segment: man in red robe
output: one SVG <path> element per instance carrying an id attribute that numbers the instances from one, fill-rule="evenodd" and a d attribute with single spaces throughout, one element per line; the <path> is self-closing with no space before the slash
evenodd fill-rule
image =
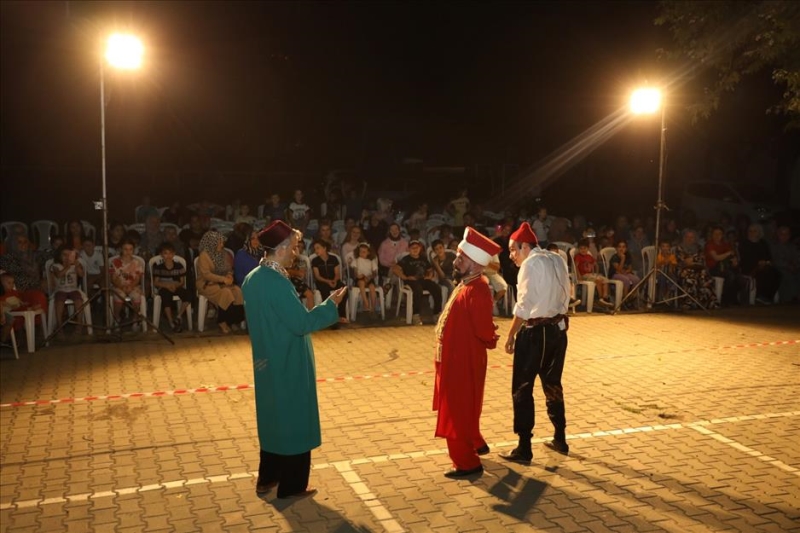
<path id="1" fill-rule="evenodd" d="M 480 432 L 479 424 L 482 408 L 487 362 L 487 349 L 495 348 L 498 338 L 492 316 L 493 302 L 488 282 L 482 275 L 483 269 L 500 250 L 500 246 L 467 226 L 453 265 L 462 278 L 441 313 L 436 328 L 436 370 L 433 407 L 438 413 L 435 436 L 446 438 L 453 468 L 444 474 L 448 478 L 460 478 L 482 473 L 483 469 L 479 456 L 490 451 Z"/>

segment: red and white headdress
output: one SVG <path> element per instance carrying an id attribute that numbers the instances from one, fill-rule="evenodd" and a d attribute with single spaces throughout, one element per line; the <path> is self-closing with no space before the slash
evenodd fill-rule
<path id="1" fill-rule="evenodd" d="M 465 229 L 463 240 L 459 243 L 458 248 L 471 259 L 482 266 L 488 265 L 492 257 L 501 251 L 501 247 L 496 243 L 480 233 L 468 225 Z"/>

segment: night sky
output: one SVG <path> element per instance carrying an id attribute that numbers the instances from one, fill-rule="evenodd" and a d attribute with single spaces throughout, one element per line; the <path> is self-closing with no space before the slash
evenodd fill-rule
<path id="1" fill-rule="evenodd" d="M 422 159 L 426 165 L 501 168 L 502 164 L 529 166 L 624 104 L 631 87 L 646 80 L 658 81 L 672 66 L 658 62 L 655 49 L 670 44 L 664 30 L 653 25 L 658 5 L 646 2 L 526 2 L 522 3 L 412 2 L 134 2 L 2 2 L 2 75 L 0 139 L 4 182 L 12 194 L 2 195 L 3 219 L 68 218 L 68 211 L 82 216 L 100 189 L 99 58 L 103 36 L 117 29 L 139 34 L 147 47 L 143 70 L 133 73 L 106 72 L 109 203 L 131 209 L 146 192 L 161 206 L 179 197 L 186 203 L 208 196 L 222 203 L 244 195 L 257 205 L 273 188 L 287 194 L 293 185 L 263 178 L 266 172 L 293 171 L 321 178 L 328 168 L 358 169 L 374 189 L 397 188 L 403 158 Z M 681 145 L 742 143 L 784 143 L 779 121 L 763 116 L 773 90 L 763 79 L 742 90 L 746 101 L 697 128 L 678 112 L 674 116 L 671 159 L 675 185 L 689 172 L 696 179 L 742 165 L 704 154 L 702 166 Z M 549 202 L 564 202 L 561 190 L 600 182 L 609 202 L 627 189 L 632 203 L 653 197 L 658 141 L 657 122 L 633 124 L 572 170 L 547 193 Z M 32 185 L 60 196 L 57 203 L 22 210 L 18 200 Z M 751 115 L 744 130 L 756 130 L 757 139 L 730 139 L 731 121 L 740 120 L 745 107 Z M 263 177 L 237 177 L 237 189 L 214 173 L 234 171 Z M 181 175 L 166 186 L 163 177 Z M 490 195 L 476 189 L 472 197 Z M 497 188 L 497 177 L 485 190 Z"/>

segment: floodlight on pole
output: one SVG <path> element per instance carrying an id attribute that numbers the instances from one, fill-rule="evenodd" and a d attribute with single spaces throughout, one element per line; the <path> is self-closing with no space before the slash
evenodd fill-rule
<path id="1" fill-rule="evenodd" d="M 640 88 L 633 92 L 630 99 L 630 109 L 633 114 L 653 114 L 661 108 L 662 95 L 660 90 L 653 88 Z"/>
<path id="2" fill-rule="evenodd" d="M 105 110 L 106 105 L 104 79 L 105 65 L 106 60 L 113 67 L 125 70 L 137 69 L 141 66 L 143 50 L 143 46 L 140 40 L 132 35 L 115 33 L 108 38 L 105 52 L 100 59 L 100 100 L 101 124 L 102 191 L 103 231 L 103 248 L 106 296 L 105 300 L 105 318 L 107 334 L 111 329 L 111 320 L 113 311 L 110 293 L 111 288 L 109 266 L 108 227 L 108 212 L 106 174 Z"/>

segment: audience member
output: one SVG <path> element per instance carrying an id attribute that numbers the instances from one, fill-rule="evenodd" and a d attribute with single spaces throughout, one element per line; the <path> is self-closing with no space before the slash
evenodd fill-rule
<path id="1" fill-rule="evenodd" d="M 105 272 L 104 267 L 104 259 L 102 251 L 97 248 L 93 239 L 87 237 L 84 240 L 79 256 L 83 261 L 86 267 L 87 279 L 87 290 L 90 296 L 92 295 L 96 286 L 100 287 L 104 286 L 105 281 L 103 273 Z"/>
<path id="2" fill-rule="evenodd" d="M 413 297 L 412 311 L 413 315 L 412 320 L 417 324 L 422 324 L 420 317 L 420 307 L 423 300 L 423 291 L 427 290 L 430 294 L 434 301 L 433 311 L 435 321 L 442 309 L 442 296 L 440 287 L 434 278 L 434 271 L 429 262 L 422 253 L 423 247 L 419 241 L 412 241 L 408 246 L 408 254 L 392 266 L 392 271 L 411 289 Z"/>
<path id="3" fill-rule="evenodd" d="M 183 329 L 183 317 L 193 299 L 193 295 L 186 287 L 187 268 L 174 260 L 176 256 L 174 246 L 168 242 L 164 242 L 161 246 L 159 251 L 161 259 L 154 264 L 152 269 L 153 283 L 161 298 L 164 312 L 170 326 L 175 333 L 180 333 Z M 180 306 L 174 301 L 174 296 L 178 296 L 180 300 Z"/>
<path id="4" fill-rule="evenodd" d="M 340 248 L 343 260 L 347 261 L 348 257 L 355 258 L 355 251 L 357 247 L 362 242 L 362 229 L 358 226 L 353 226 L 347 231 L 345 239 Z"/>
<path id="5" fill-rule="evenodd" d="M 114 317 L 118 325 L 122 322 L 122 309 L 126 299 L 130 299 L 130 303 L 138 313 L 143 296 L 142 287 L 142 279 L 145 273 L 144 268 L 134 257 L 135 245 L 132 240 L 123 240 L 119 255 L 110 260 L 110 276 Z M 138 330 L 139 326 L 138 322 L 133 325 L 134 332 Z"/>
<path id="6" fill-rule="evenodd" d="M 425 231 L 428 217 L 428 204 L 423 202 L 418 207 L 405 221 L 406 228 L 409 230 L 414 229 L 421 231 Z"/>
<path id="7" fill-rule="evenodd" d="M 81 288 L 81 280 L 84 275 L 84 267 L 78 260 L 77 251 L 64 245 L 58 251 L 48 273 L 51 277 L 54 294 L 52 295 L 55 303 L 55 319 L 59 327 L 64 323 L 65 302 L 71 299 L 78 308 L 86 297 Z M 78 321 L 83 325 L 83 314 L 78 314 Z"/>
<path id="8" fill-rule="evenodd" d="M 314 308 L 314 294 L 307 282 L 309 273 L 308 270 L 307 258 L 304 253 L 304 243 L 301 236 L 298 237 L 297 247 L 297 253 L 291 265 L 286 268 L 289 278 L 296 290 L 300 299 L 304 301 L 307 309 L 310 310 Z"/>
<path id="9" fill-rule="evenodd" d="M 608 278 L 600 274 L 595 257 L 590 253 L 589 246 L 589 240 L 583 237 L 578 243 L 578 248 L 574 256 L 574 262 L 577 276 L 580 281 L 590 281 L 595 283 L 596 289 L 599 296 L 598 303 L 604 307 L 611 307 L 613 304 L 608 300 L 609 295 Z"/>
<path id="10" fill-rule="evenodd" d="M 324 222 L 320 222 L 316 238 L 325 241 L 328 245 L 328 251 L 335 254 L 340 255 L 340 251 L 339 247 L 335 242 L 333 238 L 332 231 L 331 223 L 327 221 L 322 221 Z"/>
<path id="11" fill-rule="evenodd" d="M 432 262 L 437 278 L 438 284 L 442 286 L 446 287 L 448 299 L 454 288 L 454 270 L 455 272 L 454 262 L 456 255 L 447 253 L 443 241 L 436 239 L 432 244 L 432 249 L 433 253 Z"/>
<path id="12" fill-rule="evenodd" d="M 464 222 L 463 218 L 470 208 L 470 203 L 467 189 L 461 189 L 457 197 L 451 200 L 446 207 L 446 211 L 453 217 L 453 225 L 456 227 L 464 227 Z"/>
<path id="13" fill-rule="evenodd" d="M 232 251 L 237 251 L 241 249 L 248 240 L 250 240 L 250 236 L 254 228 L 250 224 L 242 223 L 235 223 L 232 230 L 225 240 L 225 247 Z"/>
<path id="14" fill-rule="evenodd" d="M 184 225 L 187 218 L 185 210 L 179 201 L 175 201 L 171 206 L 165 210 L 161 216 L 161 221 L 168 223 L 175 224 L 180 227 Z"/>
<path id="15" fill-rule="evenodd" d="M 540 206 L 537 211 L 536 217 L 531 225 L 541 248 L 545 249 L 549 241 L 549 231 L 551 223 L 551 219 L 548 215 L 548 211 L 546 207 Z"/>
<path id="16" fill-rule="evenodd" d="M 241 204 L 239 208 L 239 212 L 238 216 L 234 219 L 235 223 L 242 223 L 247 224 L 252 226 L 256 222 L 256 217 L 251 214 L 249 205 L 245 204 Z"/>
<path id="17" fill-rule="evenodd" d="M 360 243 L 357 248 L 357 257 L 354 259 L 353 268 L 356 284 L 359 289 L 362 305 L 365 311 L 370 312 L 379 312 L 376 289 L 376 285 L 378 273 L 378 267 L 377 260 L 368 243 Z"/>
<path id="18" fill-rule="evenodd" d="M 697 240 L 697 232 L 692 229 L 684 229 L 682 241 L 676 248 L 676 257 L 678 265 L 678 275 L 680 284 L 684 291 L 705 308 L 716 308 L 718 304 L 713 289 L 713 282 L 706 269 L 702 250 Z M 685 308 L 692 306 L 694 302 L 690 300 L 684 303 Z"/>
<path id="19" fill-rule="evenodd" d="M 121 246 L 126 234 L 125 225 L 117 221 L 112 221 L 109 226 L 108 239 L 109 256 L 118 255 L 121 253 Z"/>
<path id="20" fill-rule="evenodd" d="M 174 226 L 168 225 L 163 228 L 164 238 L 164 243 L 168 243 L 172 245 L 176 255 L 186 260 L 187 264 L 194 258 L 189 254 L 187 252 L 187 246 L 179 237 L 178 231 Z"/>
<path id="21" fill-rule="evenodd" d="M 371 213 L 363 232 L 365 238 L 372 248 L 378 250 L 386 236 L 389 229 L 389 225 L 385 221 L 381 220 L 377 213 Z"/>
<path id="22" fill-rule="evenodd" d="M 264 256 L 265 251 L 260 243 L 257 231 L 251 230 L 249 238 L 235 254 L 234 261 L 234 281 L 237 286 L 241 287 L 245 277 L 256 267 L 257 267 Z"/>
<path id="23" fill-rule="evenodd" d="M 738 281 L 739 277 L 738 266 L 738 260 L 732 246 L 723 239 L 723 231 L 722 227 L 716 226 L 712 230 L 710 239 L 706 242 L 704 253 L 707 267 L 710 275 L 714 277 L 720 277 L 724 279 L 723 289 L 720 304 L 725 307 L 736 303 L 738 295 Z"/>
<path id="24" fill-rule="evenodd" d="M 623 282 L 623 298 L 637 284 L 639 283 L 640 279 L 633 271 L 629 253 L 627 247 L 626 241 L 622 239 L 618 239 L 615 246 L 616 252 L 611 258 L 609 262 L 609 278 Z"/>
<path id="25" fill-rule="evenodd" d="M 768 304 L 772 303 L 781 281 L 781 274 L 772 264 L 770 248 L 764 236 L 763 228 L 760 224 L 754 223 L 749 226 L 746 239 L 740 241 L 739 248 L 741 271 L 742 275 L 748 276 L 755 282 L 756 290 L 756 301 L 763 304 Z"/>
<path id="26" fill-rule="evenodd" d="M 264 207 L 264 210 L 262 214 L 263 218 L 267 219 L 271 222 L 279 220 L 285 221 L 287 218 L 286 211 L 288 206 L 281 201 L 279 194 L 273 192 Z"/>
<path id="27" fill-rule="evenodd" d="M 298 189 L 294 191 L 293 201 L 287 206 L 286 216 L 291 225 L 304 233 L 310 219 L 311 211 L 310 207 L 306 204 L 302 190 Z"/>
<path id="28" fill-rule="evenodd" d="M 627 242 L 628 250 L 630 255 L 630 259 L 633 270 L 640 276 L 644 274 L 643 269 L 643 260 L 642 251 L 645 247 L 650 246 L 650 242 L 646 234 L 644 226 L 641 224 L 636 224 Z"/>
<path id="29" fill-rule="evenodd" d="M 342 266 L 338 258 L 329 253 L 329 246 L 328 242 L 317 238 L 313 243 L 313 247 L 316 257 L 311 259 L 311 265 L 317 290 L 319 291 L 323 301 L 326 300 L 331 293 L 346 285 L 342 282 Z M 348 322 L 347 317 L 347 296 L 345 296 L 338 306 L 340 324 Z"/>
<path id="30" fill-rule="evenodd" d="M 164 232 L 160 230 L 161 222 L 160 215 L 149 215 L 145 221 L 145 231 L 142 233 L 138 248 L 139 250 L 138 254 L 144 259 L 147 264 L 150 258 L 156 255 L 160 246 L 165 240 Z"/>
<path id="31" fill-rule="evenodd" d="M 192 214 L 189 218 L 189 227 L 182 230 L 179 235 L 181 240 L 185 243 L 187 250 L 191 250 L 195 258 L 199 253 L 199 243 L 207 229 L 203 224 L 201 219 L 197 214 Z"/>
<path id="32" fill-rule="evenodd" d="M 155 206 L 151 205 L 151 200 L 149 196 L 144 196 L 142 199 L 142 204 L 138 206 L 135 212 L 135 223 L 145 223 L 148 216 L 154 215 L 161 216 L 158 210 Z"/>
<path id="33" fill-rule="evenodd" d="M 77 219 L 73 219 L 67 224 L 66 245 L 71 249 L 76 250 L 80 250 L 86 235 L 82 222 Z"/>
<path id="34" fill-rule="evenodd" d="M 790 228 L 785 225 L 780 225 L 776 231 L 776 240 L 771 247 L 771 253 L 773 265 L 780 273 L 781 282 L 779 288 L 779 293 L 780 301 L 784 303 L 791 302 L 800 298 L 800 251 L 796 243 L 792 243 L 792 236 Z"/>
<path id="35" fill-rule="evenodd" d="M 675 280 L 677 267 L 677 259 L 672 247 L 670 238 L 663 238 L 660 243 L 656 259 L 656 268 L 677 283 L 677 280 Z M 658 294 L 657 293 L 658 300 L 664 301 L 671 287 L 671 283 L 662 276 L 656 276 L 656 283 Z"/>
<path id="36" fill-rule="evenodd" d="M 200 252 L 197 261 L 197 290 L 199 294 L 205 297 L 219 309 L 217 317 L 218 326 L 224 334 L 229 334 L 234 329 L 238 329 L 238 325 L 244 318 L 243 296 L 240 288 L 234 284 L 231 259 L 224 249 L 224 237 L 218 231 L 210 230 L 201 239 L 199 245 Z"/>
<path id="37" fill-rule="evenodd" d="M 385 279 L 396 264 L 398 255 L 409 251 L 409 243 L 402 237 L 400 227 L 397 223 L 392 223 L 389 228 L 386 238 L 381 243 L 378 249 L 379 270 L 382 277 Z M 386 287 L 383 288 L 388 291 Z"/>

